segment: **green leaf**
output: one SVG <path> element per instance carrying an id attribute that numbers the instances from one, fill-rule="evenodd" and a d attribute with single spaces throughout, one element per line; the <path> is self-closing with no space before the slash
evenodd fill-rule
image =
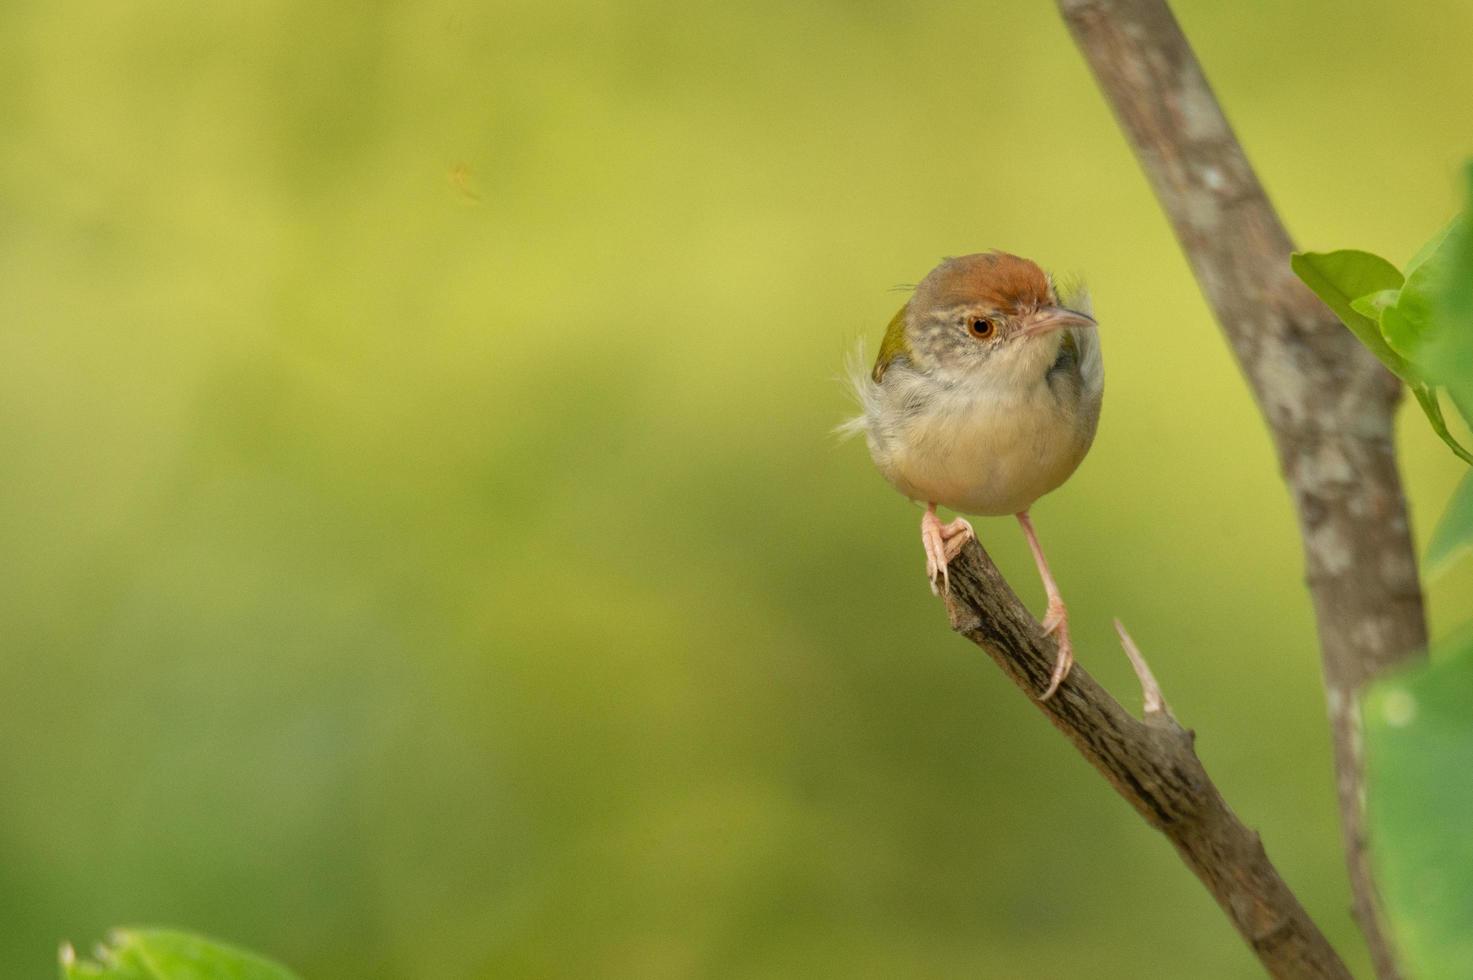
<path id="1" fill-rule="evenodd" d="M 1327 253 L 1302 252 L 1291 255 L 1291 269 L 1337 316 L 1384 365 L 1400 377 L 1410 381 L 1418 380 L 1410 371 L 1410 366 L 1386 341 L 1377 322 L 1354 308 L 1352 304 L 1361 297 L 1399 288 L 1404 280 L 1402 274 L 1388 261 L 1371 253 L 1357 250 L 1340 250 Z"/>
<path id="2" fill-rule="evenodd" d="M 1473 427 L 1473 162 L 1465 170 L 1466 196 L 1461 234 L 1448 250 L 1448 262 L 1451 270 L 1439 299 L 1439 315 L 1443 325 L 1440 331 L 1440 343 L 1428 352 L 1428 356 L 1443 366 L 1450 395 L 1469 425 Z"/>
<path id="3" fill-rule="evenodd" d="M 1459 387 L 1473 382 L 1473 320 L 1468 278 L 1473 275 L 1473 222 L 1466 208 L 1420 250 L 1408 267 L 1407 277 L 1394 304 L 1384 310 L 1379 323 L 1386 342 L 1402 357 L 1416 365 L 1417 374 L 1431 384 Z"/>
<path id="4" fill-rule="evenodd" d="M 1384 903 L 1409 975 L 1431 980 L 1473 977 L 1473 835 L 1467 832 L 1467 818 L 1473 809 L 1473 732 L 1473 630 L 1434 651 L 1433 662 L 1375 685 L 1363 700 L 1366 749 L 1370 846 Z"/>
<path id="5" fill-rule="evenodd" d="M 1429 350 L 1439 342 L 1443 321 L 1440 315 L 1440 299 L 1451 272 L 1446 256 L 1440 251 L 1419 266 L 1406 281 L 1393 305 L 1383 310 L 1380 319 L 1380 329 L 1387 344 L 1405 360 L 1414 364 L 1417 374 L 1425 381 L 1444 385 L 1449 379 L 1445 364 Z"/>
<path id="6" fill-rule="evenodd" d="M 231 947 L 185 933 L 159 930 L 117 930 L 110 935 L 107 945 L 99 947 L 95 961 L 79 961 L 68 944 L 61 952 L 61 980 L 299 980 L 294 974 L 277 964 Z"/>
<path id="7" fill-rule="evenodd" d="M 1465 555 L 1473 552 L 1473 472 L 1469 472 L 1457 487 L 1432 536 L 1425 559 L 1429 576 L 1437 574 Z"/>
<path id="8" fill-rule="evenodd" d="M 1473 466 L 1473 454 L 1458 443 L 1449 430 L 1442 412 L 1436 389 L 1422 384 L 1411 384 L 1410 389 L 1426 415 L 1434 431 L 1455 454 L 1465 462 Z"/>
<path id="9" fill-rule="evenodd" d="M 1405 276 L 1409 277 L 1434 254 L 1440 249 L 1448 237 L 1459 225 L 1461 216 L 1455 216 L 1442 227 L 1430 240 L 1423 244 L 1408 263 L 1405 269 Z"/>
<path id="10" fill-rule="evenodd" d="M 1379 322 L 1381 315 L 1385 309 L 1395 304 L 1399 294 L 1399 289 L 1385 289 L 1358 298 L 1352 301 L 1351 306 L 1353 310 L 1370 319 Z"/>
<path id="11" fill-rule="evenodd" d="M 1454 386 L 1449 389 L 1449 394 L 1467 425 L 1473 428 L 1473 374 L 1460 386 Z"/>
<path id="12" fill-rule="evenodd" d="M 1463 232 L 1451 251 L 1450 256 L 1456 271 L 1443 298 L 1446 311 L 1464 330 L 1473 330 L 1473 234 L 1468 233 L 1473 221 L 1473 161 L 1465 167 L 1465 206 L 1462 216 Z"/>

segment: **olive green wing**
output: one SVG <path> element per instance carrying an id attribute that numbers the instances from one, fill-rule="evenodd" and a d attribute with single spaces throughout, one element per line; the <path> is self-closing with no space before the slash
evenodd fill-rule
<path id="1" fill-rule="evenodd" d="M 880 346 L 879 353 L 872 372 L 872 379 L 877 382 L 881 381 L 890 364 L 898 357 L 909 357 L 911 353 L 906 338 L 905 329 L 908 301 L 895 315 L 890 322 Z"/>

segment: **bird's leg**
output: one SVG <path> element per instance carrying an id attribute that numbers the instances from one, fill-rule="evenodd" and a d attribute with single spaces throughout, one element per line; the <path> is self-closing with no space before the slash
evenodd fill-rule
<path id="1" fill-rule="evenodd" d="M 942 589 L 949 592 L 948 566 L 968 540 L 976 537 L 969 522 L 960 517 L 947 524 L 942 524 L 936 512 L 936 503 L 929 503 L 921 522 L 921 534 L 927 560 L 927 574 L 933 594 L 940 594 Z M 938 577 L 941 583 L 938 589 Z"/>
<path id="2" fill-rule="evenodd" d="M 1039 700 L 1046 701 L 1054 694 L 1071 669 L 1074 660 L 1067 619 L 1067 610 L 1028 514 L 1025 510 L 1017 513 L 1016 517 L 1024 532 L 1045 588 L 1048 602 L 1047 612 L 1041 622 L 1045 635 L 1056 635 L 1058 650 L 1058 658 L 1047 688 Z"/>

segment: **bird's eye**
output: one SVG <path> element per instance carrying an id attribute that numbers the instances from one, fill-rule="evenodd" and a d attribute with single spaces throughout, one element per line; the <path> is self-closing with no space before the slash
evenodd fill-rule
<path id="1" fill-rule="evenodd" d="M 994 321 L 990 319 L 978 317 L 971 320 L 969 326 L 970 333 L 975 337 L 982 339 L 987 339 L 994 335 L 996 328 Z"/>

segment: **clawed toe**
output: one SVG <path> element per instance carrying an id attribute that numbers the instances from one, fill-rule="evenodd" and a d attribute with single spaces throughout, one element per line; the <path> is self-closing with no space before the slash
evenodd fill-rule
<path id="1" fill-rule="evenodd" d="M 950 523 L 941 527 L 940 531 L 944 544 L 944 554 L 947 564 L 959 555 L 967 543 L 975 538 L 975 533 L 971 524 L 963 518 L 959 517 Z"/>
<path id="2" fill-rule="evenodd" d="M 1057 691 L 1062 683 L 1067 677 L 1074 663 L 1072 648 L 1066 625 L 1058 633 L 1058 657 L 1047 688 L 1039 698 L 1040 702 L 1048 701 Z"/>
<path id="3" fill-rule="evenodd" d="M 948 524 L 942 525 L 932 505 L 922 518 L 921 533 L 927 561 L 927 575 L 933 594 L 949 593 L 949 578 L 948 565 L 961 551 L 967 542 L 976 536 L 969 522 L 959 517 Z"/>
<path id="4" fill-rule="evenodd" d="M 1051 600 L 1041 623 L 1045 635 L 1052 635 L 1062 626 L 1067 625 L 1067 610 L 1062 601 Z"/>
<path id="5" fill-rule="evenodd" d="M 1063 601 L 1055 598 L 1050 600 L 1046 614 L 1040 622 L 1045 636 L 1051 635 L 1055 636 L 1058 648 L 1058 654 L 1054 669 L 1045 692 L 1040 696 L 1039 701 L 1046 701 L 1053 696 L 1070 671 L 1074 662 L 1071 639 L 1069 634 L 1066 608 Z"/>
<path id="6" fill-rule="evenodd" d="M 938 561 L 936 557 L 928 551 L 926 572 L 932 595 L 941 595 L 943 587 L 949 593 L 949 577 L 945 560 Z"/>
<path id="7" fill-rule="evenodd" d="M 948 558 L 945 543 L 941 536 L 938 524 L 923 519 L 921 532 L 926 558 L 926 573 L 933 595 L 939 595 L 943 584 L 949 589 L 949 577 L 947 571 Z"/>

